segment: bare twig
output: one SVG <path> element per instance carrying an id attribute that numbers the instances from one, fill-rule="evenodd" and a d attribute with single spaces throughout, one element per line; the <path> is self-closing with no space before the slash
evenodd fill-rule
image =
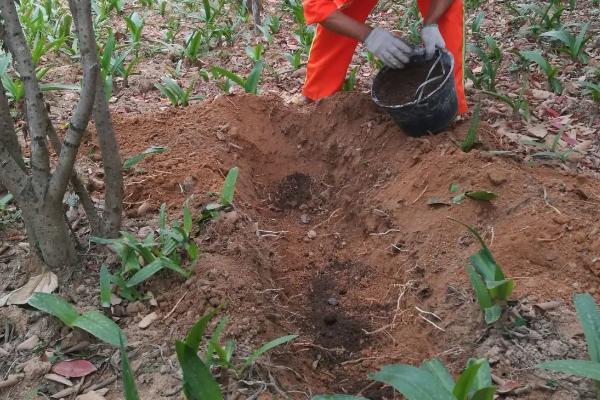
<path id="1" fill-rule="evenodd" d="M 430 320 L 425 317 L 421 314 L 419 314 L 419 317 L 427 322 L 433 326 L 437 329 L 443 332 L 445 332 L 445 329 L 442 328 Z"/>
<path id="2" fill-rule="evenodd" d="M 174 312 L 177 307 L 188 293 L 189 291 L 188 289 L 180 298 L 169 312 L 163 319 L 164 320 L 168 319 Z"/>
<path id="3" fill-rule="evenodd" d="M 543 197 L 545 204 L 552 209 L 558 214 L 562 214 L 561 211 L 551 204 L 550 204 L 548 195 L 547 190 L 544 185 L 543 190 L 544 195 Z"/>
<path id="4" fill-rule="evenodd" d="M 370 236 L 382 236 L 386 235 L 390 233 L 397 232 L 402 232 L 398 229 L 389 229 L 384 232 L 378 233 L 371 233 Z"/>
<path id="5" fill-rule="evenodd" d="M 426 186 L 416 199 L 411 203 L 414 204 L 420 199 L 421 199 L 428 189 L 428 185 L 426 185 Z"/>

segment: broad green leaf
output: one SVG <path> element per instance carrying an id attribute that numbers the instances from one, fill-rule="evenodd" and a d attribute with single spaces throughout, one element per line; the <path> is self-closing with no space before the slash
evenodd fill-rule
<path id="1" fill-rule="evenodd" d="M 489 364 L 486 359 L 469 359 L 467 363 L 467 367 L 471 366 L 474 363 L 480 362 L 481 365 L 477 372 L 474 383 L 470 392 L 470 395 L 481 389 L 488 388 L 493 385 L 492 384 L 491 369 Z"/>
<path id="2" fill-rule="evenodd" d="M 571 47 L 571 44 L 575 42 L 575 38 L 572 34 L 567 31 L 563 29 L 560 30 L 556 30 L 545 32 L 539 35 L 541 37 L 545 37 L 558 40 L 560 41 L 568 47 Z"/>
<path id="3" fill-rule="evenodd" d="M 452 203 L 455 204 L 461 204 L 464 200 L 466 196 L 466 194 L 464 193 L 462 193 L 458 195 L 454 197 L 453 196 Z"/>
<path id="4" fill-rule="evenodd" d="M 166 257 L 160 257 L 160 259 L 163 263 L 163 266 L 177 273 L 186 278 L 190 276 L 191 272 L 182 268 L 180 262 L 176 262 Z"/>
<path id="5" fill-rule="evenodd" d="M 440 385 L 438 379 L 427 371 L 405 364 L 386 365 L 378 372 L 370 375 L 371 379 L 387 384 L 392 386 L 409 400 L 456 400 L 452 393 L 447 390 L 444 386 Z"/>
<path id="6" fill-rule="evenodd" d="M 433 359 L 427 361 L 422 364 L 420 368 L 425 370 L 432 374 L 438 380 L 440 384 L 450 392 L 452 391 L 455 384 L 453 377 L 444 365 L 439 359 Z"/>
<path id="7" fill-rule="evenodd" d="M 66 90 L 72 90 L 77 91 L 81 89 L 81 87 L 77 84 L 54 83 L 53 83 L 40 83 L 40 90 L 43 92 L 53 91 Z"/>
<path id="8" fill-rule="evenodd" d="M 159 271 L 166 265 L 161 258 L 154 259 L 154 261 L 140 269 L 126 282 L 126 287 L 134 287 L 146 280 Z"/>
<path id="9" fill-rule="evenodd" d="M 489 290 L 492 297 L 496 299 L 505 301 L 509 298 L 512 293 L 514 286 L 514 281 L 510 279 L 506 280 L 489 282 L 490 281 L 486 282 L 486 286 Z"/>
<path id="10" fill-rule="evenodd" d="M 459 187 L 460 186 L 456 183 L 451 183 L 449 187 L 450 194 L 451 193 L 456 193 L 458 191 Z"/>
<path id="11" fill-rule="evenodd" d="M 574 301 L 577 314 L 583 328 L 588 348 L 588 352 L 592 361 L 600 363 L 600 314 L 593 297 L 587 293 L 574 295 Z"/>
<path id="12" fill-rule="evenodd" d="M 334 394 L 330 395 L 319 395 L 312 397 L 312 400 L 369 400 L 361 396 L 344 395 L 340 394 Z"/>
<path id="13" fill-rule="evenodd" d="M 191 232 L 193 224 L 193 221 L 190 209 L 187 203 L 184 205 L 183 214 L 183 229 L 187 237 Z"/>
<path id="14" fill-rule="evenodd" d="M 471 400 L 494 400 L 494 396 L 496 391 L 496 387 L 492 386 L 484 388 L 478 390 L 474 393 L 470 399 Z"/>
<path id="15" fill-rule="evenodd" d="M 479 191 L 476 191 L 466 192 L 465 195 L 470 198 L 476 200 L 490 201 L 495 199 L 498 197 L 495 193 L 483 190 Z"/>
<path id="16" fill-rule="evenodd" d="M 467 267 L 467 271 L 471 280 L 471 285 L 473 286 L 473 290 L 475 290 L 475 294 L 477 297 L 477 301 L 482 310 L 492 306 L 492 299 L 490 296 L 490 294 L 485 286 L 485 284 L 475 269 L 469 265 Z"/>
<path id="17" fill-rule="evenodd" d="M 140 162 L 149 155 L 158 154 L 165 152 L 168 148 L 161 146 L 151 146 L 145 150 L 125 160 L 123 164 L 123 169 L 126 171 L 130 169 L 134 166 Z"/>
<path id="18" fill-rule="evenodd" d="M 234 195 L 235 187 L 239 171 L 238 167 L 231 168 L 226 177 L 221 198 L 221 204 L 224 206 L 228 206 L 232 204 Z"/>
<path id="19" fill-rule="evenodd" d="M 74 326 L 86 331 L 102 341 L 119 347 L 122 341 L 125 346 L 127 343 L 126 338 L 117 324 L 103 314 L 96 311 L 87 311 L 78 317 L 72 326 Z"/>
<path id="20" fill-rule="evenodd" d="M 488 325 L 493 323 L 497 321 L 500 317 L 502 313 L 502 309 L 500 305 L 496 304 L 484 310 L 485 321 Z"/>
<path id="21" fill-rule="evenodd" d="M 461 145 L 461 150 L 464 152 L 469 152 L 473 147 L 476 142 L 480 119 L 480 103 L 477 103 L 473 115 L 469 129 L 467 135 Z"/>
<path id="22" fill-rule="evenodd" d="M 538 367 L 555 371 L 574 375 L 594 379 L 592 380 L 600 381 L 600 363 L 594 361 L 582 360 L 557 360 L 542 363 L 538 365 Z"/>
<path id="23" fill-rule="evenodd" d="M 197 352 L 203 336 L 209 323 L 220 309 L 221 308 L 217 308 L 206 314 L 195 323 L 193 327 L 189 330 L 188 334 L 185 340 L 185 344 Z"/>
<path id="24" fill-rule="evenodd" d="M 79 315 L 75 308 L 70 304 L 59 296 L 47 293 L 35 292 L 31 297 L 28 302 L 29 305 L 39 310 L 52 315 L 58 318 L 69 327 L 73 327 Z"/>
<path id="25" fill-rule="evenodd" d="M 258 90 L 258 85 L 261 78 L 262 73 L 264 66 L 262 62 L 258 61 L 246 79 L 244 86 L 245 91 L 248 93 L 257 94 Z"/>
<path id="26" fill-rule="evenodd" d="M 223 398 L 219 385 L 214 378 L 208 368 L 197 355 L 195 350 L 180 341 L 176 341 L 176 353 L 183 372 L 183 378 L 184 392 L 188 400 L 222 400 Z"/>
<path id="27" fill-rule="evenodd" d="M 471 363 L 467 367 L 461 374 L 458 379 L 455 386 L 454 385 L 453 393 L 457 400 L 468 400 L 469 394 L 477 381 L 477 375 L 478 371 L 483 364 L 483 360 L 476 360 Z"/>
<path id="28" fill-rule="evenodd" d="M 225 77 L 238 85 L 243 88 L 245 87 L 245 80 L 238 75 L 224 68 L 218 67 L 212 67 L 211 70 L 214 76 L 218 77 L 220 76 Z"/>
<path id="29" fill-rule="evenodd" d="M 121 339 L 120 347 L 120 351 L 122 374 L 123 387 L 125 398 L 125 400 L 138 400 L 140 399 L 135 381 L 135 378 L 129 362 L 124 344 Z"/>
<path id="30" fill-rule="evenodd" d="M 268 351 L 276 347 L 291 341 L 295 339 L 299 335 L 286 335 L 288 336 L 283 336 L 264 344 L 259 348 L 246 358 L 242 366 L 242 369 L 254 362 L 258 358 L 263 354 Z"/>
<path id="31" fill-rule="evenodd" d="M 106 265 L 102 265 L 100 271 L 100 294 L 101 306 L 106 308 L 111 306 L 111 302 L 110 274 Z"/>

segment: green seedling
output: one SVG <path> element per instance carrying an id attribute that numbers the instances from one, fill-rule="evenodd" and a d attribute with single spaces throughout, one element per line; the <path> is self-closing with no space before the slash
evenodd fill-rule
<path id="1" fill-rule="evenodd" d="M 355 89 L 356 83 L 356 77 L 359 69 L 358 65 L 357 67 L 353 67 L 350 71 L 344 82 L 343 87 L 342 86 L 343 91 L 352 91 Z"/>
<path id="2" fill-rule="evenodd" d="M 585 81 L 581 82 L 580 81 L 580 86 L 584 89 L 582 94 L 590 96 L 594 102 L 599 103 L 600 103 L 600 83 L 596 83 Z"/>
<path id="3" fill-rule="evenodd" d="M 269 29 L 269 30 L 272 34 L 276 34 L 280 31 L 281 25 L 281 18 L 280 16 L 272 15 L 268 15 L 265 19 L 265 25 L 267 25 Z"/>
<path id="4" fill-rule="evenodd" d="M 472 35 L 479 35 L 481 26 L 483 21 L 485 17 L 485 13 L 482 11 L 480 11 L 473 20 L 471 26 L 471 31 Z"/>
<path id="5" fill-rule="evenodd" d="M 469 129 L 467 135 L 463 141 L 461 145 L 461 150 L 464 152 L 468 152 L 472 149 L 475 144 L 477 140 L 477 136 L 480 120 L 480 103 L 477 103 L 473 115 Z"/>
<path id="6" fill-rule="evenodd" d="M 250 46 L 249 46 L 245 48 L 246 55 L 253 61 L 256 63 L 257 62 L 261 61 L 263 57 L 264 46 L 263 44 L 259 44 L 251 48 Z"/>
<path id="7" fill-rule="evenodd" d="M 140 162 L 147 157 L 151 155 L 160 154 L 166 151 L 168 149 L 163 146 L 151 146 L 143 151 L 125 160 L 123 164 L 123 171 L 127 171 L 131 169 Z"/>
<path id="8" fill-rule="evenodd" d="M 130 365 L 129 359 L 128 359 L 125 346 L 121 337 L 120 348 L 120 353 L 122 374 L 123 390 L 124 392 L 125 400 L 140 400 L 140 398 L 135 381 L 135 377 Z"/>
<path id="9" fill-rule="evenodd" d="M 549 147 L 546 142 L 542 142 L 542 148 L 547 149 L 544 151 L 540 151 L 532 154 L 531 156 L 535 158 L 540 158 L 557 159 L 565 163 L 569 155 L 576 150 L 569 148 L 563 151 L 559 151 L 558 146 L 563 133 L 568 126 L 564 126 L 558 131 Z M 537 142 L 531 142 L 535 146 L 541 145 Z"/>
<path id="10" fill-rule="evenodd" d="M 162 16 L 160 17 L 165 17 L 166 14 L 167 2 L 166 0 L 160 0 L 159 3 L 159 14 Z"/>
<path id="11" fill-rule="evenodd" d="M 284 53 L 284 56 L 286 59 L 291 65 L 294 70 L 298 70 L 301 67 L 302 63 L 302 52 L 297 50 L 292 53 Z"/>
<path id="12" fill-rule="evenodd" d="M 506 94 L 484 90 L 482 90 L 482 93 L 500 100 L 508 105 L 511 109 L 515 118 L 521 117 L 527 121 L 529 121 L 530 117 L 530 113 L 529 104 L 526 98 L 525 94 L 526 84 L 524 83 L 519 94 L 517 98 L 513 98 Z"/>
<path id="13" fill-rule="evenodd" d="M 115 346 L 119 346 L 127 341 L 125 336 L 119 327 L 109 318 L 97 311 L 87 311 L 81 314 L 70 304 L 60 297 L 56 295 L 47 293 L 35 292 L 31 297 L 28 302 L 30 306 L 59 318 L 64 324 L 71 328 L 79 328 L 89 333 L 102 341 Z"/>
<path id="14" fill-rule="evenodd" d="M 264 67 L 262 61 L 257 61 L 249 75 L 245 79 L 231 71 L 225 68 L 219 67 L 212 67 L 211 71 L 214 78 L 224 78 L 234 83 L 242 88 L 247 93 L 257 94 L 259 85 Z"/>
<path id="15" fill-rule="evenodd" d="M 556 76 L 558 72 L 558 67 L 553 66 L 545 59 L 540 51 L 520 51 L 519 53 L 522 58 L 530 62 L 536 63 L 542 70 L 545 74 L 547 78 L 549 86 L 554 92 L 558 94 L 562 93 L 562 85 L 560 81 Z"/>
<path id="16" fill-rule="evenodd" d="M 308 55 L 315 35 L 315 30 L 314 26 L 310 25 L 300 24 L 294 31 L 294 36 L 297 41 L 301 47 L 303 54 Z"/>
<path id="17" fill-rule="evenodd" d="M 158 237 L 154 238 L 154 233 L 150 233 L 145 239 L 139 240 L 131 234 L 126 232 L 121 232 L 121 237 L 117 239 L 108 239 L 92 237 L 90 241 L 108 245 L 116 252 L 121 261 L 121 265 L 117 272 L 106 278 L 107 271 L 101 271 L 101 303 L 106 304 L 107 284 L 115 284 L 119 289 L 119 295 L 128 300 L 137 300 L 142 297 L 136 287 L 163 269 L 168 269 L 177 273 L 185 278 L 191 276 L 191 270 L 183 267 L 184 261 L 188 261 L 189 265 L 193 266 L 199 255 L 199 249 L 191 236 L 193 225 L 191 212 L 186 203 L 183 210 L 183 222 L 182 226 L 176 223 L 169 227 L 166 221 L 166 205 L 162 204 L 160 209 Z"/>
<path id="18" fill-rule="evenodd" d="M 576 311 L 583 329 L 588 348 L 588 351 L 591 361 L 585 360 L 575 360 L 571 359 L 550 361 L 542 363 L 538 367 L 581 377 L 594 379 L 596 388 L 596 398 L 600 400 L 600 313 L 593 297 L 587 293 L 575 295 L 574 299 Z"/>
<path id="19" fill-rule="evenodd" d="M 183 392 L 188 400 L 219 400 L 224 398 L 218 383 L 211 372 L 211 366 L 217 366 L 225 370 L 229 370 L 239 377 L 244 371 L 249 366 L 262 355 L 271 349 L 289 342 L 298 336 L 292 335 L 280 337 L 263 345 L 246 357 L 236 359 L 235 354 L 236 343 L 232 339 L 221 345 L 221 335 L 229 318 L 225 316 L 217 324 L 206 345 L 206 351 L 204 357 L 199 357 L 198 353 L 203 337 L 206 333 L 208 326 L 219 310 L 219 308 L 203 316 L 190 330 L 184 340 L 176 341 L 176 351 L 183 373 Z"/>
<path id="20" fill-rule="evenodd" d="M 142 32 L 145 23 L 144 19 L 136 12 L 134 12 L 129 16 L 125 18 L 127 28 L 130 34 L 130 40 L 133 45 L 138 50 L 141 42 Z"/>
<path id="21" fill-rule="evenodd" d="M 513 280 L 506 278 L 501 268 L 494 258 L 491 252 L 476 229 L 456 219 L 450 218 L 451 220 L 464 226 L 472 233 L 482 246 L 480 251 L 470 257 L 470 265 L 466 267 L 479 304 L 484 314 L 485 321 L 488 325 L 494 323 L 500 319 L 508 299 L 513 291 L 514 285 Z"/>
<path id="22" fill-rule="evenodd" d="M 494 38 L 488 35 L 484 38 L 488 48 L 488 52 L 481 48 L 473 44 L 467 44 L 467 51 L 475 54 L 482 61 L 482 70 L 481 74 L 475 75 L 468 67 L 465 71 L 466 77 L 473 81 L 475 88 L 484 88 L 489 91 L 494 92 L 496 91 L 496 80 L 497 74 L 502 62 L 502 54 Z"/>
<path id="23" fill-rule="evenodd" d="M 491 371 L 489 364 L 486 359 L 469 359 L 466 367 L 455 382 L 451 374 L 441 361 L 437 359 L 424 362 L 419 368 L 406 364 L 398 364 L 386 365 L 379 372 L 368 375 L 372 380 L 391 386 L 400 393 L 408 400 L 423 400 L 427 399 L 444 400 L 493 400 L 496 389 L 492 384 Z M 312 398 L 315 400 L 367 400 L 363 397 L 344 395 L 320 395 Z"/>
<path id="24" fill-rule="evenodd" d="M 187 37 L 184 48 L 183 53 L 185 58 L 191 63 L 197 63 L 199 55 L 201 51 L 202 42 L 203 38 L 203 32 L 200 30 L 196 30 Z"/>
<path id="25" fill-rule="evenodd" d="M 155 86 L 164 96 L 168 98 L 172 105 L 176 107 L 179 106 L 188 106 L 190 100 L 198 99 L 201 97 L 197 96 L 190 97 L 191 92 L 196 81 L 191 82 L 185 90 L 175 80 L 168 76 L 161 77 L 161 83 L 156 83 Z"/>
<path id="26" fill-rule="evenodd" d="M 239 171 L 238 167 L 231 168 L 226 177 L 220 199 L 218 203 L 210 203 L 204 207 L 200 221 L 201 223 L 209 220 L 219 218 L 219 212 L 232 208 L 235 189 Z"/>
<path id="27" fill-rule="evenodd" d="M 562 42 L 563 45 L 560 50 L 570 56 L 574 61 L 578 61 L 586 65 L 589 60 L 589 56 L 585 51 L 585 44 L 594 36 L 590 35 L 586 35 L 590 25 L 589 22 L 581 25 L 581 29 L 577 35 L 574 35 L 563 28 L 546 32 L 539 35 L 542 37 L 548 38 Z"/>

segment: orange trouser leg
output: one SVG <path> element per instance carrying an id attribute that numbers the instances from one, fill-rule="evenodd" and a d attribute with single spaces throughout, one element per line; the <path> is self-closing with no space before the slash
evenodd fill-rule
<path id="1" fill-rule="evenodd" d="M 306 78 L 303 89 L 303 95 L 308 98 L 314 100 L 329 96 L 340 90 L 345 79 L 347 71 L 358 43 L 356 40 L 335 33 L 318 24 L 315 37 L 311 47 L 307 67 Z M 354 0 L 346 7 L 340 10 L 345 14 L 363 23 L 377 3 L 377 0 Z"/>
<path id="2" fill-rule="evenodd" d="M 454 57 L 455 67 L 454 75 L 455 79 L 459 108 L 459 113 L 464 113 L 468 110 L 465 96 L 463 83 L 464 43 L 464 15 L 463 0 L 454 0 L 450 7 L 438 22 L 438 26 L 446 44 L 447 48 Z M 418 0 L 418 5 L 422 15 L 426 14 L 430 4 L 431 0 Z"/>

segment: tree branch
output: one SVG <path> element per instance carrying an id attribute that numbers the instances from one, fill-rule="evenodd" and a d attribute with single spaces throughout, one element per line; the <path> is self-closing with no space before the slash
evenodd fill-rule
<path id="1" fill-rule="evenodd" d="M 44 196 L 47 188 L 50 171 L 49 157 L 46 139 L 46 131 L 47 111 L 44 105 L 43 98 L 37 80 L 30 50 L 23 33 L 13 0 L 0 0 L 0 10 L 6 34 L 5 43 L 12 54 L 15 62 L 15 68 L 23 81 L 25 89 L 25 97 L 28 123 L 32 139 L 31 148 L 31 166 L 34 189 L 40 197 Z"/>
<path id="2" fill-rule="evenodd" d="M 84 133 L 90 119 L 95 99 L 96 82 L 99 74 L 96 52 L 95 38 L 91 18 L 91 12 L 90 1 L 77 1 L 70 1 L 71 13 L 76 16 L 79 23 L 77 33 L 81 51 L 81 60 L 83 67 L 83 84 L 81 94 L 62 146 L 57 166 L 50 182 L 48 193 L 53 199 L 62 199 L 73 171 L 77 153 Z"/>

